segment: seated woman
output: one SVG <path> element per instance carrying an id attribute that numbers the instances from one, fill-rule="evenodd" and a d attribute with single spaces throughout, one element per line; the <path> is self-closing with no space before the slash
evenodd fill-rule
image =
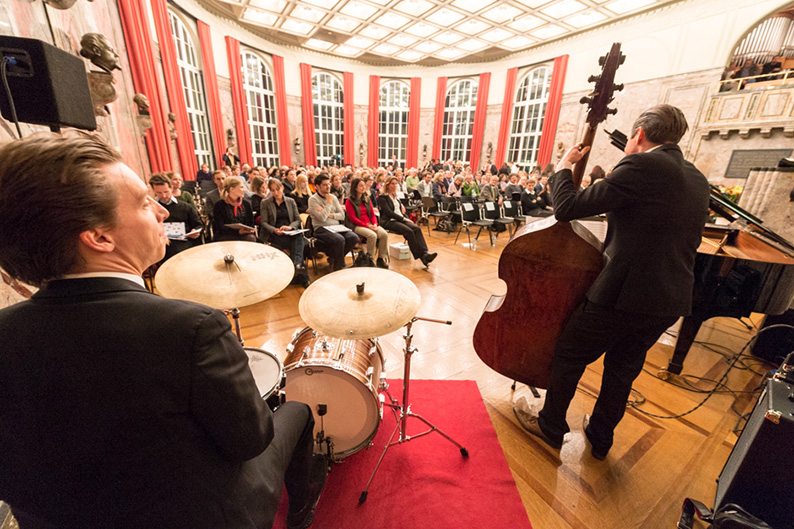
<path id="1" fill-rule="evenodd" d="M 426 268 L 436 257 L 438 253 L 429 253 L 428 248 L 420 228 L 405 217 L 405 208 L 397 198 L 398 180 L 397 176 L 387 177 L 383 192 L 378 199 L 378 203 L 381 215 L 382 225 L 386 230 L 404 236 L 414 259 L 419 259 Z"/>
<path id="2" fill-rule="evenodd" d="M 463 192 L 463 185 L 464 179 L 462 175 L 457 175 L 454 179 L 453 183 L 449 187 L 447 194 L 447 196 L 454 197 L 460 197 Z"/>
<path id="3" fill-rule="evenodd" d="M 433 180 L 432 189 L 432 195 L 435 201 L 440 203 L 442 197 L 446 196 L 448 190 L 444 178 L 444 174 L 441 172 L 437 172 Z"/>
<path id="4" fill-rule="evenodd" d="M 351 184 L 350 196 L 346 202 L 346 212 L 349 219 L 352 223 L 356 234 L 366 239 L 366 253 L 371 263 L 377 245 L 378 254 L 377 261 L 377 266 L 381 268 L 388 268 L 386 261 L 388 253 L 388 234 L 386 230 L 379 226 L 372 203 L 367 193 L 367 184 L 363 179 L 355 178 Z"/>
<path id="5" fill-rule="evenodd" d="M 340 203 L 344 203 L 346 196 L 346 192 L 344 187 L 342 183 L 342 177 L 338 172 L 331 177 L 331 193 L 336 196 Z"/>
<path id="6" fill-rule="evenodd" d="M 268 189 L 265 184 L 265 179 L 261 176 L 258 175 L 253 177 L 251 184 L 251 190 L 253 194 L 251 197 L 251 203 L 254 214 L 254 220 L 255 224 L 259 224 L 260 220 L 260 208 L 262 200 L 268 196 Z"/>
<path id="7" fill-rule="evenodd" d="M 261 201 L 261 219 L 259 235 L 260 240 L 277 248 L 289 250 L 291 258 L 296 270 L 293 282 L 302 285 L 305 289 L 310 285 L 307 269 L 303 265 L 304 257 L 305 239 L 301 233 L 289 235 L 289 231 L 301 229 L 301 221 L 295 201 L 289 197 L 285 197 L 283 185 L 278 179 L 273 178 L 268 181 L 268 187 L 270 195 Z"/>
<path id="8" fill-rule="evenodd" d="M 227 177 L 224 181 L 220 199 L 215 203 L 213 211 L 213 232 L 215 241 L 223 241 L 232 240 L 256 242 L 253 211 L 250 203 L 243 199 L 245 188 L 241 179 L 237 177 Z M 226 226 L 230 224 L 240 224 L 248 227 L 236 228 Z"/>
<path id="9" fill-rule="evenodd" d="M 307 213 L 309 197 L 313 194 L 308 185 L 308 178 L 304 175 L 299 175 L 296 180 L 295 189 L 288 196 L 293 199 L 296 203 L 299 213 Z"/>

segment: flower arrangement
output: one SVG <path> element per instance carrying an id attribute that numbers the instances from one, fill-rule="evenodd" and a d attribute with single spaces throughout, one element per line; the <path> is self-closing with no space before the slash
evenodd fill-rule
<path id="1" fill-rule="evenodd" d="M 723 195 L 734 203 L 738 203 L 739 198 L 743 191 L 743 185 L 737 185 L 730 187 L 726 187 L 721 185 L 718 186 L 720 191 Z"/>

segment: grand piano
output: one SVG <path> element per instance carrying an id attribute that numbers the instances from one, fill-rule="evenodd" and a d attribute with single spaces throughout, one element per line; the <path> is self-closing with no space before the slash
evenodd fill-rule
<path id="1" fill-rule="evenodd" d="M 683 319 L 672 357 L 666 369 L 662 369 L 660 376 L 664 379 L 669 373 L 680 374 L 687 354 L 702 324 L 708 319 L 720 316 L 740 318 L 749 316 L 753 312 L 776 316 L 788 310 L 794 298 L 794 245 L 763 225 L 762 220 L 733 203 L 712 186 L 710 196 L 710 210 L 729 222 L 729 226 L 705 225 L 694 268 L 693 313 Z M 619 131 L 607 132 L 612 144 L 624 151 L 627 137 Z"/>
<path id="2" fill-rule="evenodd" d="M 695 279 L 692 314 L 683 319 L 672 357 L 667 368 L 668 373 L 680 374 L 687 354 L 703 322 L 712 317 L 723 316 L 739 318 L 749 316 L 751 312 L 773 315 L 781 314 L 788 310 L 794 298 L 794 246 L 774 232 L 763 226 L 763 221 L 729 201 L 716 188 L 712 188 L 710 204 L 711 210 L 731 222 L 730 227 L 707 225 L 704 230 L 696 259 L 694 271 Z"/>

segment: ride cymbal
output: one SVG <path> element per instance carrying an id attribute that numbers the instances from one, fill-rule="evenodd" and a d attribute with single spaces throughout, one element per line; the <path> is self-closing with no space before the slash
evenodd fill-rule
<path id="1" fill-rule="evenodd" d="M 290 282 L 294 275 L 294 266 L 289 257 L 279 250 L 264 244 L 239 241 L 225 241 L 206 244 L 183 251 L 168 259 L 156 273 L 155 282 L 158 291 L 165 297 L 194 301 L 219 309 L 240 308 L 263 301 L 281 292 Z"/>

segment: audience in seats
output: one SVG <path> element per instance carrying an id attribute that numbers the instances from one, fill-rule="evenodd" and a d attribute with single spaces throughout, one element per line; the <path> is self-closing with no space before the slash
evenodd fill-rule
<path id="1" fill-rule="evenodd" d="M 214 213 L 214 209 L 215 203 L 221 200 L 221 194 L 226 176 L 225 171 L 217 170 L 212 173 L 212 177 L 217 187 L 214 189 L 208 192 L 205 198 L 210 219 L 211 219 Z"/>
<path id="2" fill-rule="evenodd" d="M 342 183 L 342 177 L 338 172 L 331 177 L 331 192 L 341 203 L 345 200 L 347 196 L 347 192 Z"/>
<path id="3" fill-rule="evenodd" d="M 169 172 L 164 175 L 171 180 L 172 194 L 176 199 L 189 205 L 195 210 L 196 208 L 194 197 L 190 192 L 181 190 L 183 180 L 178 172 Z"/>
<path id="4" fill-rule="evenodd" d="M 172 192 L 172 183 L 166 174 L 156 173 L 150 178 L 149 183 L 160 205 L 167 210 L 169 214 L 164 224 L 181 224 L 182 240 L 170 237 L 166 246 L 165 255 L 160 262 L 163 262 L 174 255 L 191 247 L 200 242 L 201 231 L 192 232 L 202 229 L 204 225 L 195 209 L 186 203 L 176 199 Z"/>
<path id="5" fill-rule="evenodd" d="M 239 177 L 228 177 L 224 181 L 220 200 L 215 203 L 213 211 L 213 232 L 215 241 L 241 241 L 256 242 L 253 211 L 250 202 L 243 199 L 245 192 L 244 184 Z M 227 225 L 242 225 L 236 228 Z"/>
<path id="6" fill-rule="evenodd" d="M 283 176 L 281 179 L 285 190 L 285 194 L 290 195 L 295 190 L 296 182 L 296 173 L 293 169 L 288 169 L 283 172 Z"/>
<path id="7" fill-rule="evenodd" d="M 296 178 L 294 190 L 288 195 L 296 202 L 299 213 L 306 213 L 309 206 L 308 202 L 313 193 L 309 188 L 307 176 L 301 174 L 301 175 Z"/>
<path id="8" fill-rule="evenodd" d="M 490 178 L 490 183 L 485 185 L 482 190 L 481 196 L 483 200 L 488 201 L 497 202 L 500 206 L 503 201 L 503 196 L 501 188 L 500 190 L 499 179 L 500 177 L 496 175 L 492 175 Z"/>
<path id="9" fill-rule="evenodd" d="M 398 180 L 395 176 L 387 178 L 383 193 L 379 196 L 378 201 L 382 225 L 387 231 L 401 235 L 405 238 L 414 259 L 419 259 L 426 268 L 436 257 L 438 253 L 429 253 L 428 248 L 421 230 L 418 226 L 405 217 L 405 208 L 397 197 L 397 190 Z"/>
<path id="10" fill-rule="evenodd" d="M 270 179 L 267 186 L 270 194 L 261 201 L 261 218 L 259 234 L 259 238 L 263 243 L 268 243 L 277 248 L 288 250 L 296 270 L 293 282 L 299 284 L 305 288 L 309 286 L 308 272 L 304 266 L 304 256 L 305 240 L 302 233 L 289 234 L 289 232 L 301 229 L 301 219 L 295 202 L 292 198 L 284 196 L 282 182 L 276 179 Z"/>
<path id="11" fill-rule="evenodd" d="M 526 215 L 536 217 L 547 217 L 553 214 L 547 207 L 545 200 L 537 195 L 534 190 L 536 186 L 535 180 L 530 178 L 527 181 L 526 187 L 521 195 L 520 200 L 522 208 L 522 212 Z"/>
<path id="12" fill-rule="evenodd" d="M 447 196 L 454 197 L 461 197 L 463 190 L 463 183 L 464 179 L 462 175 L 457 175 L 449 187 L 447 192 Z"/>
<path id="13" fill-rule="evenodd" d="M 371 262 L 377 249 L 377 258 L 376 265 L 381 268 L 388 268 L 388 233 L 378 223 L 375 208 L 368 193 L 365 180 L 355 178 L 351 183 L 350 197 L 346 200 L 346 212 L 356 234 L 366 240 L 366 247 L 365 252 Z"/>
<path id="14" fill-rule="evenodd" d="M 254 213 L 254 222 L 257 226 L 261 221 L 261 217 L 260 213 L 262 200 L 268 196 L 268 187 L 264 178 L 258 174 L 251 180 L 251 190 L 253 194 L 250 199 L 252 210 Z"/>
<path id="15" fill-rule="evenodd" d="M 461 196 L 476 197 L 480 195 L 480 189 L 478 185 L 474 180 L 474 176 L 470 172 L 465 176 L 463 185 L 461 187 Z"/>
<path id="16" fill-rule="evenodd" d="M 204 163 L 200 167 L 198 173 L 197 171 L 196 179 L 199 184 L 204 180 L 208 181 L 212 181 L 212 174 L 209 170 L 208 164 Z"/>
<path id="17" fill-rule="evenodd" d="M 336 196 L 330 193 L 331 185 L 327 173 L 321 173 L 315 180 L 316 193 L 309 198 L 308 205 L 308 212 L 312 219 L 314 230 L 314 236 L 321 244 L 327 253 L 330 266 L 333 271 L 345 268 L 344 256 L 354 248 L 359 241 L 358 236 L 351 230 L 344 227 L 345 214 Z M 342 231 L 332 231 L 337 229 Z"/>
<path id="18" fill-rule="evenodd" d="M 416 189 L 419 193 L 421 197 L 433 197 L 433 182 L 432 180 L 433 176 L 431 172 L 427 171 L 422 173 L 422 180 L 417 184 Z"/>

